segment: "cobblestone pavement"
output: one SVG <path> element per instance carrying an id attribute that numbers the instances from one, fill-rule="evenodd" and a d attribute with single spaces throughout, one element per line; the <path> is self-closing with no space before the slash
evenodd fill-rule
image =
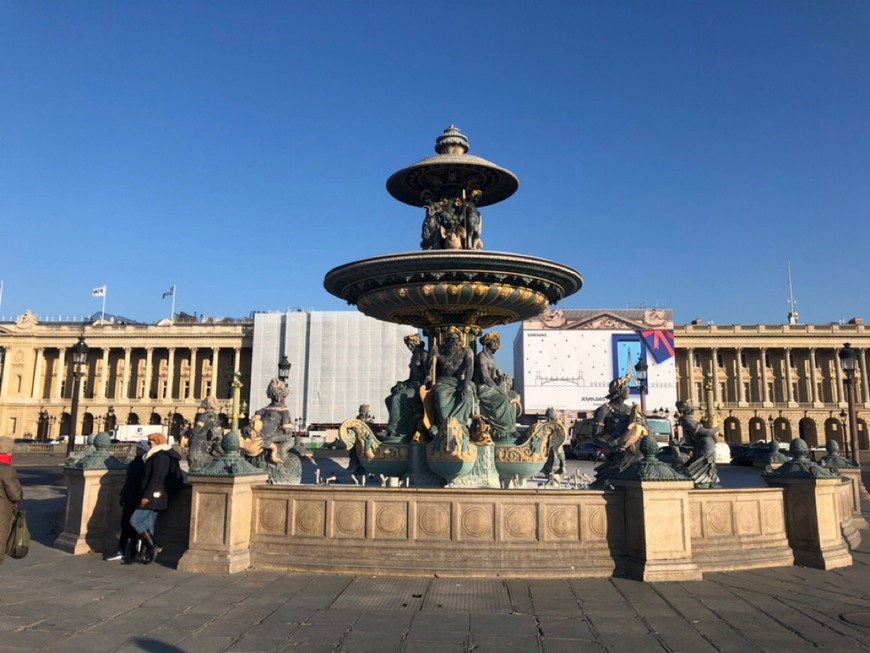
<path id="1" fill-rule="evenodd" d="M 647 584 L 618 578 L 589 580 L 500 580 L 339 576 L 251 571 L 230 576 L 185 574 L 175 570 L 171 559 L 146 566 L 103 561 L 99 555 L 73 556 L 50 548 L 62 525 L 64 494 L 59 468 L 31 462 L 23 455 L 15 461 L 26 490 L 28 516 L 34 540 L 30 555 L 22 561 L 8 559 L 0 568 L 0 651 L 177 652 L 345 651 L 352 652 L 528 651 L 553 652 L 738 651 L 845 652 L 870 650 L 870 531 L 862 531 L 865 541 L 853 554 L 853 567 L 829 572 L 799 567 L 711 574 L 699 582 Z"/>

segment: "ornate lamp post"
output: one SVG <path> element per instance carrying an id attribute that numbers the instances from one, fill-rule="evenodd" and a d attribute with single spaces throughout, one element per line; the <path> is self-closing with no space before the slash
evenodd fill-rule
<path id="1" fill-rule="evenodd" d="M 841 429 L 844 455 L 849 458 L 850 454 L 849 441 L 847 435 L 847 414 L 845 410 L 841 410 L 839 414 Z"/>
<path id="2" fill-rule="evenodd" d="M 290 372 L 292 365 L 288 359 L 286 355 L 282 357 L 282 358 L 278 364 L 278 377 L 280 381 L 286 384 L 289 379 Z"/>
<path id="3" fill-rule="evenodd" d="M 107 413 L 105 419 L 105 427 L 107 431 L 114 430 L 115 426 L 115 419 L 114 410 L 113 406 L 108 406 Z"/>
<path id="4" fill-rule="evenodd" d="M 71 353 L 73 365 L 73 382 L 71 412 L 69 439 L 67 445 L 67 457 L 73 454 L 78 423 L 78 415 L 81 378 L 83 374 L 82 370 L 82 366 L 87 363 L 87 359 L 89 348 L 82 334 L 77 342 L 71 349 Z"/>
<path id="5" fill-rule="evenodd" d="M 231 421 L 231 432 L 238 433 L 239 424 L 239 420 L 244 417 L 244 412 L 247 406 L 240 404 L 240 392 L 243 384 L 240 382 L 241 374 L 238 370 L 233 373 L 233 380 L 230 386 L 232 390 L 232 414 L 229 416 Z"/>
<path id="6" fill-rule="evenodd" d="M 774 427 L 774 419 L 771 414 L 768 417 L 768 423 L 770 439 L 772 440 L 775 438 Z"/>
<path id="7" fill-rule="evenodd" d="M 850 347 L 850 343 L 845 343 L 843 349 L 839 352 L 839 356 L 841 367 L 845 375 L 844 384 L 847 399 L 849 426 L 849 439 L 851 451 L 852 461 L 856 464 L 860 466 L 860 457 L 858 452 L 857 439 L 857 418 L 855 406 L 855 374 L 858 364 L 858 355 L 856 351 Z"/>
<path id="8" fill-rule="evenodd" d="M 705 426 L 712 429 L 714 425 L 714 391 L 712 370 L 708 369 L 704 377 L 705 403 Z"/>
<path id="9" fill-rule="evenodd" d="M 647 382 L 648 366 L 644 359 L 642 351 L 635 366 L 635 371 L 638 382 L 640 397 L 641 412 L 644 417 L 646 416 L 645 397 L 647 386 Z"/>

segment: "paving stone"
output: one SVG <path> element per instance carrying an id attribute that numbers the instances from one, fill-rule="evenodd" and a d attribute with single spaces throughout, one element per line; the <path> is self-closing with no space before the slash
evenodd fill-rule
<path id="1" fill-rule="evenodd" d="M 411 631 L 406 635 L 405 642 L 417 642 L 421 641 L 432 642 L 465 643 L 471 635 L 467 631 L 429 630 L 418 631 L 412 626 Z"/>
<path id="2" fill-rule="evenodd" d="M 668 650 L 662 644 L 654 635 L 623 634 L 608 632 L 599 635 L 599 640 L 607 651 L 619 652 L 624 651 L 634 653 L 657 653 Z"/>
<path id="3" fill-rule="evenodd" d="M 353 632 L 375 633 L 379 632 L 390 633 L 405 633 L 410 627 L 411 623 L 415 616 L 415 612 L 403 611 L 371 611 L 362 614 L 353 626 Z"/>
<path id="4" fill-rule="evenodd" d="M 350 632 L 341 642 L 338 648 L 339 651 L 350 653 L 385 653 L 389 651 L 399 651 L 404 641 L 404 636 L 400 634 L 388 634 L 358 633 Z"/>
<path id="5" fill-rule="evenodd" d="M 537 636 L 538 630 L 537 620 L 534 616 L 514 615 L 502 615 L 472 614 L 470 629 L 474 635 L 492 634 L 499 635 Z"/>
<path id="6" fill-rule="evenodd" d="M 548 639 L 552 638 L 586 640 L 593 640 L 594 636 L 588 623 L 582 619 L 547 616 L 539 616 L 539 626 L 544 638 Z"/>
<path id="7" fill-rule="evenodd" d="M 335 645 L 344 637 L 345 630 L 329 625 L 301 625 L 288 640 L 291 642 L 322 645 L 328 644 Z"/>
<path id="8" fill-rule="evenodd" d="M 420 641 L 411 641 L 406 643 L 402 649 L 402 653 L 465 653 L 466 649 L 464 644 L 442 642 Z"/>
<path id="9" fill-rule="evenodd" d="M 475 652 L 486 652 L 497 653 L 501 651 L 521 651 L 529 653 L 541 651 L 540 641 L 537 636 L 516 635 L 504 636 L 488 634 L 478 635 L 472 633 L 472 647 Z"/>
<path id="10" fill-rule="evenodd" d="M 424 612 L 418 612 L 413 615 L 412 628 L 417 632 L 431 630 L 436 630 L 440 631 L 445 630 L 457 632 L 467 632 L 470 628 L 470 616 L 467 614 Z"/>
<path id="11" fill-rule="evenodd" d="M 236 638 L 227 636 L 221 637 L 217 637 L 209 635 L 196 635 L 182 641 L 178 646 L 186 653 L 220 653 L 228 648 L 234 642 Z"/>
<path id="12" fill-rule="evenodd" d="M 546 653 L 603 653 L 604 650 L 601 644 L 593 641 L 578 639 L 566 639 L 545 637 L 542 642 L 542 650 Z"/>

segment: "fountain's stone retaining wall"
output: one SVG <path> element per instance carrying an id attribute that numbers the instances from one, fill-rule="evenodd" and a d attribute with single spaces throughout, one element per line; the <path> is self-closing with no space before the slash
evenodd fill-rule
<path id="1" fill-rule="evenodd" d="M 761 488 L 734 490 L 694 490 L 689 493 L 689 506 L 693 559 L 702 572 L 708 572 L 793 565 L 794 557 L 785 532 L 783 494 L 781 490 Z"/>
<path id="2" fill-rule="evenodd" d="M 554 577 L 605 577 L 614 574 L 617 560 L 625 555 L 624 496 L 621 492 L 560 492 L 529 490 L 448 489 L 285 487 L 255 487 L 251 562 L 255 568 L 403 575 Z"/>
<path id="3" fill-rule="evenodd" d="M 235 478 L 192 477 L 192 486 L 173 498 L 171 510 L 160 516 L 157 529 L 161 544 L 182 553 L 179 570 L 198 573 L 231 573 L 248 568 L 350 574 L 425 575 L 476 577 L 602 577 L 624 575 L 644 580 L 685 580 L 701 577 L 703 573 L 801 564 L 828 569 L 852 564 L 849 551 L 861 538 L 853 518 L 854 485 L 850 480 L 789 479 L 770 488 L 694 490 L 689 483 L 629 483 L 617 490 L 607 491 L 379 488 L 340 486 L 277 486 L 265 484 L 263 475 Z M 54 545 L 75 554 L 115 550 L 119 523 L 118 492 L 124 477 L 116 471 L 67 471 L 68 501 L 64 531 Z"/>

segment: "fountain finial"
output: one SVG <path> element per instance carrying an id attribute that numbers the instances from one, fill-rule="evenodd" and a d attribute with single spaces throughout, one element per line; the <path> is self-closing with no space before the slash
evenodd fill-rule
<path id="1" fill-rule="evenodd" d="M 463 155 L 469 151 L 469 143 L 467 137 L 454 125 L 450 125 L 436 140 L 435 149 L 436 153 L 440 154 Z"/>

